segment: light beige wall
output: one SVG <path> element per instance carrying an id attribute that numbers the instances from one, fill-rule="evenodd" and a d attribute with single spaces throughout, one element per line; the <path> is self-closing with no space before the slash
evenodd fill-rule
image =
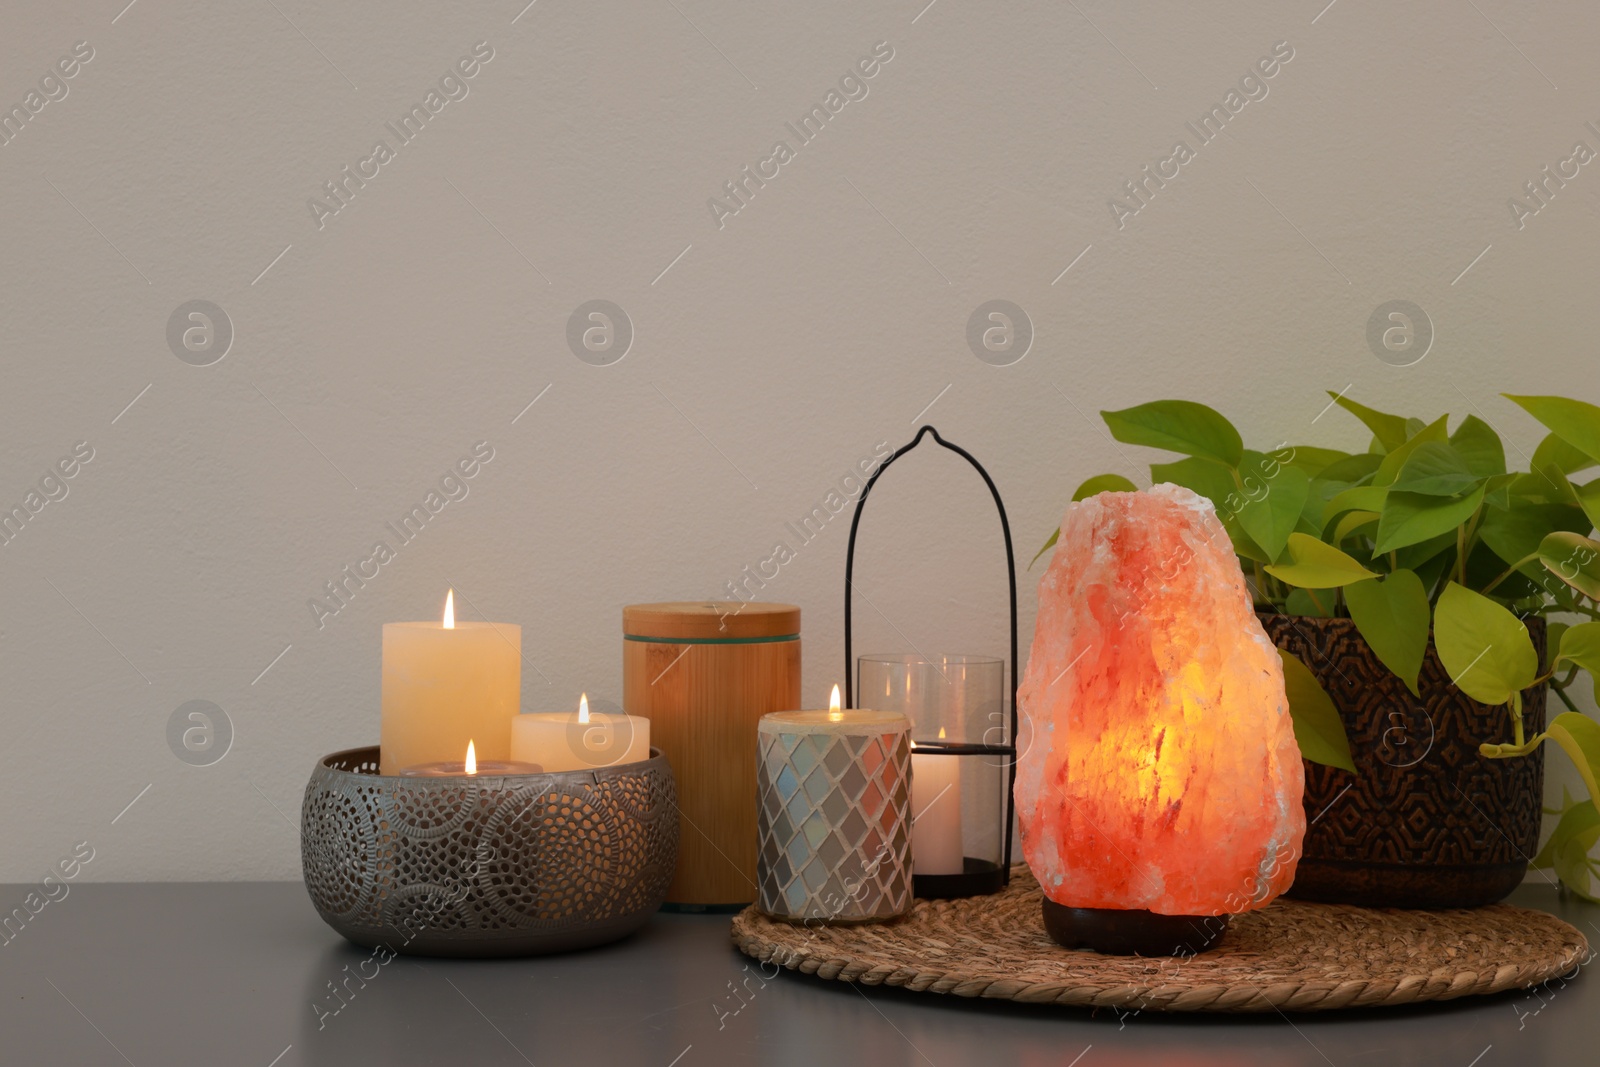
<path id="1" fill-rule="evenodd" d="M 931 421 L 986 462 L 1006 496 L 1025 561 L 1086 474 L 1143 469 L 1104 438 L 1094 412 L 1164 396 L 1191 396 L 1233 415 L 1254 442 L 1357 443 L 1359 436 L 1323 390 L 1418 414 L 1480 412 L 1526 452 L 1540 434 L 1498 391 L 1600 393 L 1594 371 L 1597 173 L 1587 166 L 1518 230 L 1506 201 L 1582 141 L 1600 150 L 1600 20 L 1587 5 L 1286 3 L 722 3 L 700 0 L 382 4 L 29 3 L 7 0 L 0 43 L 0 102 L 18 104 L 79 40 L 94 52 L 1 150 L 0 501 L 10 508 L 80 441 L 94 456 L 1 552 L 0 880 L 30 880 L 84 839 L 98 850 L 84 878 L 294 878 L 299 795 L 314 758 L 376 739 L 380 623 L 433 615 L 453 582 L 466 615 L 523 624 L 528 708 L 618 698 L 620 606 L 627 601 L 708 597 L 763 558 L 856 462 Z M 862 535 L 860 649 L 1003 649 L 1003 576 L 994 521 L 980 486 L 943 458 L 897 468 Z M 806 694 L 819 702 L 840 673 L 845 514 L 783 566 L 763 595 L 804 605 Z M 495 456 L 394 560 L 319 628 L 307 603 L 484 439 Z M 1380 361 L 1364 337 L 1374 308 L 1403 298 L 1427 312 L 1436 339 L 1415 366 Z M 168 749 L 168 719 L 191 699 L 223 708 L 236 736 L 220 763 L 187 767 Z M 1008 367 L 980 361 L 966 339 L 973 310 L 994 299 L 1020 306 L 1035 333 L 1027 355 Z M 624 309 L 634 336 L 621 362 L 591 366 L 568 349 L 567 319 L 594 298 Z M 191 299 L 222 309 L 235 336 L 220 362 L 190 366 L 168 344 L 168 317 Z M 386 130 L 481 41 L 494 53 L 408 145 Z M 1291 54 L 1209 145 L 1186 130 L 1276 47 Z M 878 45 L 892 56 L 806 145 L 787 130 Z M 1109 201 L 1184 139 L 1194 156 L 1121 227 Z M 307 202 L 385 139 L 394 153 L 338 213 L 318 220 Z M 794 155 L 735 215 L 707 201 L 783 139 Z M 1034 572 L 1023 577 L 1024 648 L 1032 625 Z"/>

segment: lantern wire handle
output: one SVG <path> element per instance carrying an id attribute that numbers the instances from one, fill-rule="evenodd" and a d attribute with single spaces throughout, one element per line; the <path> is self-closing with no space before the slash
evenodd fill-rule
<path id="1" fill-rule="evenodd" d="M 991 494 L 999 515 L 1006 552 L 1009 599 L 1011 693 L 1009 713 L 1009 744 L 1001 746 L 980 746 L 984 750 L 1008 756 L 1008 780 L 1006 800 L 1005 850 L 1003 864 L 1004 876 L 1008 882 L 1012 852 L 1013 794 L 1016 772 L 1018 657 L 1017 588 L 1014 550 L 1009 522 L 1003 502 L 992 477 L 971 453 L 942 437 L 932 424 L 924 424 L 912 440 L 895 451 L 868 479 L 857 502 L 849 533 L 845 574 L 846 584 L 844 609 L 845 679 L 845 707 L 854 707 L 854 670 L 852 617 L 854 586 L 853 577 L 856 540 L 864 506 L 873 487 L 889 466 L 929 436 L 939 445 L 961 456 L 981 477 Z"/>

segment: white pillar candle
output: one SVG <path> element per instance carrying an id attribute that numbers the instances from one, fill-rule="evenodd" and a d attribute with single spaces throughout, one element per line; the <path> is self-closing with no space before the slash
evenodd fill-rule
<path id="1" fill-rule="evenodd" d="M 950 875 L 964 873 L 964 856 L 961 817 L 960 757 L 919 749 L 913 742 L 911 756 L 912 778 L 912 859 L 914 873 L 920 875 Z"/>
<path id="2" fill-rule="evenodd" d="M 460 760 L 471 741 L 479 757 L 495 762 L 509 758 L 510 724 L 520 705 L 520 625 L 485 622 L 455 622 L 452 593 L 448 595 L 444 621 L 385 623 L 383 629 L 380 749 L 381 774 L 393 775 L 412 765 Z"/>
<path id="3" fill-rule="evenodd" d="M 511 760 L 541 765 L 545 773 L 574 770 L 598 769 L 650 759 L 649 720 L 641 716 L 589 711 L 585 693 L 576 712 L 546 713 L 525 713 L 514 717 L 511 724 Z"/>

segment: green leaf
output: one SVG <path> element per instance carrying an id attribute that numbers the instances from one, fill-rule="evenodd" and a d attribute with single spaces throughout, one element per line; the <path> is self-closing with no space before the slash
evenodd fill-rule
<path id="1" fill-rule="evenodd" d="M 1246 464 L 1240 472 L 1245 489 L 1246 501 L 1237 513 L 1238 522 L 1254 543 L 1262 549 L 1270 561 L 1275 561 L 1282 552 L 1288 536 L 1294 529 L 1310 490 L 1310 477 L 1300 468 L 1278 464 L 1259 453 L 1246 452 Z M 1264 472 L 1269 470 L 1274 472 L 1269 479 Z"/>
<path id="2" fill-rule="evenodd" d="M 1210 460 L 1193 457 L 1162 464 L 1152 464 L 1150 468 L 1153 484 L 1168 482 L 1182 486 L 1210 499 L 1221 514 L 1224 509 L 1224 502 L 1235 490 L 1230 469 Z"/>
<path id="3" fill-rule="evenodd" d="M 1381 456 L 1370 453 L 1359 453 L 1335 462 L 1320 472 L 1313 480 L 1313 493 L 1320 499 L 1327 499 L 1349 487 L 1366 482 L 1374 474 L 1382 460 Z"/>
<path id="4" fill-rule="evenodd" d="M 1183 400 L 1161 400 L 1117 411 L 1102 411 L 1101 415 L 1116 439 L 1121 442 L 1166 449 L 1211 459 L 1231 467 L 1237 466 L 1242 459 L 1243 445 L 1239 434 L 1229 421 L 1213 409 L 1202 404 Z"/>
<path id="5" fill-rule="evenodd" d="M 1439 550 L 1430 554 L 1425 554 L 1433 543 L 1428 542 L 1402 550 L 1397 555 L 1398 566 L 1415 571 L 1427 589 L 1434 590 L 1442 587 L 1442 581 L 1453 559 L 1454 536 L 1449 536 L 1447 542 L 1452 551 Z M 1446 538 L 1436 539 L 1443 542 Z"/>
<path id="6" fill-rule="evenodd" d="M 1558 531 L 1545 535 L 1538 548 L 1539 558 L 1544 567 L 1572 588 L 1592 599 L 1600 599 L 1600 543 L 1582 535 L 1564 531 Z"/>
<path id="7" fill-rule="evenodd" d="M 1372 479 L 1371 485 L 1391 486 L 1405 463 L 1416 449 L 1428 443 L 1447 443 L 1447 415 L 1440 418 L 1422 428 L 1400 446 L 1392 450 L 1383 457 Z"/>
<path id="8" fill-rule="evenodd" d="M 1288 536 L 1284 553 L 1279 562 L 1266 566 L 1266 571 L 1287 584 L 1303 588 L 1318 589 L 1342 587 L 1361 580 L 1376 577 L 1376 573 L 1369 570 L 1343 551 L 1306 534 L 1295 532 Z"/>
<path id="9" fill-rule="evenodd" d="M 1591 528 L 1600 529 L 1600 478 L 1580 486 L 1574 486 L 1579 505 L 1582 509 Z"/>
<path id="10" fill-rule="evenodd" d="M 1471 493 L 1456 499 L 1390 491 L 1386 499 L 1376 540 L 1375 551 L 1380 554 L 1424 541 L 1459 527 L 1469 519 L 1483 502 L 1484 488 L 1480 486 Z"/>
<path id="11" fill-rule="evenodd" d="M 1263 549 L 1256 545 L 1238 524 L 1235 518 L 1230 517 L 1223 522 L 1224 529 L 1229 535 L 1233 550 L 1238 555 L 1255 562 L 1264 564 L 1272 562 Z"/>
<path id="12" fill-rule="evenodd" d="M 1507 703 L 1514 694 L 1530 686 L 1538 675 L 1538 657 L 1524 624 L 1512 613 L 1493 600 L 1451 581 L 1439 598 L 1435 614 L 1434 637 L 1440 660 L 1458 687 L 1473 699 L 1489 705 Z"/>
<path id="13" fill-rule="evenodd" d="M 1447 442 L 1425 441 L 1409 452 L 1390 488 L 1395 491 L 1454 497 L 1478 485 L 1480 479 L 1469 467 L 1464 457 Z"/>
<path id="14" fill-rule="evenodd" d="M 1472 546 L 1464 573 L 1457 572 L 1454 576 L 1462 584 L 1504 603 L 1520 616 L 1529 615 L 1529 610 L 1515 605 L 1517 600 L 1538 595 L 1539 589 L 1534 580 L 1535 576 L 1554 587 L 1561 587 L 1559 583 L 1544 572 L 1535 559 L 1508 574 L 1506 563 L 1486 545 L 1481 542 Z M 1453 564 L 1459 563 L 1453 558 L 1449 561 Z"/>
<path id="15" fill-rule="evenodd" d="M 1520 472 L 1489 476 L 1484 482 L 1486 504 L 1500 510 L 1507 510 L 1511 504 L 1511 486 L 1523 476 Z"/>
<path id="16" fill-rule="evenodd" d="M 1274 454 L 1287 453 L 1290 457 L 1285 462 L 1304 470 L 1314 478 L 1336 463 L 1350 458 L 1349 454 L 1342 451 L 1305 445 L 1296 445 L 1277 450 Z"/>
<path id="17" fill-rule="evenodd" d="M 1600 724 L 1582 714 L 1568 711 L 1557 716 L 1546 731 L 1547 736 L 1558 743 L 1572 760 L 1592 798 L 1600 795 L 1596 780 L 1597 773 L 1600 769 Z"/>
<path id="18" fill-rule="evenodd" d="M 1311 762 L 1339 768 L 1353 773 L 1355 769 L 1343 723 L 1332 701 L 1310 670 L 1294 655 L 1280 648 L 1278 652 L 1282 661 L 1286 692 L 1295 735 L 1302 757 Z"/>
<path id="19" fill-rule="evenodd" d="M 1087 479 L 1076 489 L 1071 498 L 1075 502 L 1106 491 L 1121 492 L 1136 492 L 1139 488 L 1130 480 L 1118 474 L 1100 474 Z"/>
<path id="20" fill-rule="evenodd" d="M 1536 503 L 1514 498 L 1508 511 L 1487 511 L 1479 529 L 1479 538 L 1507 565 L 1515 564 L 1537 553 L 1545 535 L 1555 531 L 1588 532 L 1580 528 L 1588 521 L 1579 510 L 1568 505 Z"/>
<path id="21" fill-rule="evenodd" d="M 1383 579 L 1358 582 L 1344 588 L 1345 602 L 1357 627 L 1378 659 L 1402 680 L 1413 695 L 1419 695 L 1417 680 L 1426 651 L 1429 636 L 1430 608 L 1427 592 L 1416 572 L 1402 569 L 1393 572 Z"/>
<path id="22" fill-rule="evenodd" d="M 1573 803 L 1563 788 L 1564 803 L 1558 823 L 1543 847 L 1530 863 L 1535 869 L 1555 868 L 1561 881 L 1571 890 L 1591 901 L 1600 902 L 1591 891 L 1591 873 L 1595 867 L 1588 854 L 1600 837 L 1600 814 L 1592 800 Z"/>
<path id="23" fill-rule="evenodd" d="M 1220 514 L 1224 511 L 1226 499 L 1236 491 L 1230 469 L 1210 460 L 1192 457 L 1170 463 L 1152 464 L 1150 468 L 1153 484 L 1168 482 L 1185 487 L 1211 500 Z"/>
<path id="24" fill-rule="evenodd" d="M 1587 622 L 1566 627 L 1558 633 L 1555 628 L 1559 623 L 1551 624 L 1551 640 L 1559 640 L 1557 658 L 1569 660 L 1595 673 L 1600 673 L 1600 622 Z"/>
<path id="25" fill-rule="evenodd" d="M 1554 647 L 1552 667 L 1563 661 L 1575 663 L 1588 673 L 1600 696 L 1600 622 L 1587 622 L 1570 626 L 1559 623 L 1550 623 L 1547 639 Z"/>
<path id="26" fill-rule="evenodd" d="M 1514 610 L 1529 612 L 1535 611 L 1549 613 L 1553 610 L 1571 614 L 1579 612 L 1579 605 L 1581 598 L 1574 590 L 1541 571 L 1541 577 L 1549 583 L 1549 587 L 1541 586 L 1541 594 L 1530 597 L 1526 606 L 1512 604 Z M 1546 596 L 1554 605 L 1553 609 L 1546 600 Z"/>
<path id="27" fill-rule="evenodd" d="M 1556 396 L 1525 396 L 1502 394 L 1508 399 L 1519 405 L 1560 438 L 1595 461 L 1600 463 L 1600 407 L 1578 400 Z"/>
<path id="28" fill-rule="evenodd" d="M 1577 494 L 1567 476 L 1553 466 L 1549 466 L 1518 475 L 1510 486 L 1510 496 L 1524 500 L 1579 506 Z"/>
<path id="29" fill-rule="evenodd" d="M 1208 459 L 1192 457 L 1170 463 L 1150 465 L 1153 483 L 1169 482 L 1188 488 L 1212 501 L 1237 554 L 1258 562 L 1271 562 L 1270 557 L 1256 545 L 1238 523 L 1236 510 L 1244 503 L 1234 484 L 1232 470 Z"/>
<path id="30" fill-rule="evenodd" d="M 1551 470 L 1567 476 L 1594 467 L 1597 461 L 1556 434 L 1550 432 L 1537 447 L 1530 462 L 1530 470 L 1534 472 Z"/>
<path id="31" fill-rule="evenodd" d="M 1552 866 L 1554 854 L 1568 841 L 1592 827 L 1600 827 L 1600 811 L 1591 799 L 1565 806 L 1557 825 L 1546 842 L 1532 862 L 1534 868 L 1548 868 Z"/>
<path id="32" fill-rule="evenodd" d="M 1395 553 L 1396 569 L 1414 569 L 1427 587 L 1432 588 L 1444 563 L 1455 561 L 1456 535 L 1453 530 L 1429 540 L 1400 549 Z M 1435 563 L 1440 564 L 1438 571 L 1432 567 Z"/>
<path id="33" fill-rule="evenodd" d="M 1490 477 L 1507 473 L 1504 448 L 1499 435 L 1485 422 L 1474 415 L 1468 415 L 1450 436 L 1449 442 L 1464 460 L 1469 470 L 1479 477 Z"/>
<path id="34" fill-rule="evenodd" d="M 1600 836 L 1600 827 L 1591 827 L 1573 835 L 1556 850 L 1553 864 L 1562 883 L 1571 891 L 1590 902 L 1600 902 L 1591 889 L 1590 875 L 1593 867 L 1588 853 Z"/>
<path id="35" fill-rule="evenodd" d="M 1564 634 L 1571 627 L 1567 623 L 1551 621 L 1546 624 L 1546 648 L 1545 663 L 1542 669 L 1549 672 L 1555 665 L 1560 655 L 1561 644 L 1564 639 Z M 1600 678 L 1600 672 L 1591 672 L 1596 678 Z"/>
<path id="36" fill-rule="evenodd" d="M 1375 526 L 1381 519 L 1380 513 L 1371 511 L 1353 510 L 1344 513 L 1334 528 L 1330 543 L 1337 544 L 1341 543 L 1347 538 L 1369 526 Z"/>
<path id="37" fill-rule="evenodd" d="M 1297 588 L 1291 590 L 1285 600 L 1285 613 L 1296 616 L 1334 618 L 1334 609 L 1337 599 L 1337 590 L 1333 589 L 1316 590 Z"/>
<path id="38" fill-rule="evenodd" d="M 1312 536 L 1320 537 L 1323 532 L 1323 524 L 1321 518 L 1324 503 L 1322 499 L 1318 496 L 1313 482 L 1308 488 L 1307 496 L 1302 506 L 1300 515 L 1296 528 Z"/>
<path id="39" fill-rule="evenodd" d="M 1381 512 L 1387 499 L 1388 487 L 1364 486 L 1351 487 L 1340 492 L 1330 499 L 1323 509 L 1323 519 L 1324 523 L 1346 510 L 1356 510 Z"/>
<path id="40" fill-rule="evenodd" d="M 1054 546 L 1058 541 L 1060 531 L 1058 527 L 1049 537 L 1042 547 L 1030 561 L 1028 568 L 1030 571 L 1032 566 L 1037 560 Z"/>
<path id="41" fill-rule="evenodd" d="M 1357 417 L 1370 429 L 1386 451 L 1391 451 L 1401 446 L 1410 435 L 1407 431 L 1406 421 L 1403 417 L 1387 414 L 1367 407 L 1329 390 L 1329 394 L 1337 404 Z"/>

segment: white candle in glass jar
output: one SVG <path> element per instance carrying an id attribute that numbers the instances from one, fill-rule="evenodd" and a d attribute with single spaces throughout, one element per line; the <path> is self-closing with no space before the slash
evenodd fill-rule
<path id="1" fill-rule="evenodd" d="M 964 854 L 961 819 L 960 757 L 921 749 L 913 741 L 911 753 L 912 781 L 912 860 L 914 873 L 920 875 L 950 875 L 964 873 Z"/>

